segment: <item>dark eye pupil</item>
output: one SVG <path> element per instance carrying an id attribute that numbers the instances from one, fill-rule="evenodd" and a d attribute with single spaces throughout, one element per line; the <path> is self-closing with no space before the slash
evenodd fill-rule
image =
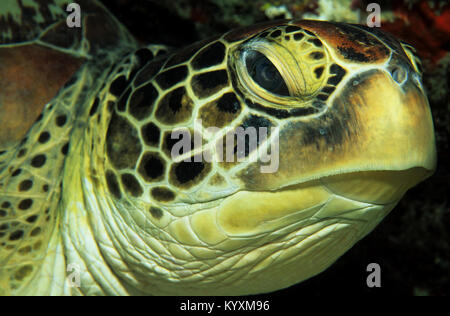
<path id="1" fill-rule="evenodd" d="M 263 88 L 275 94 L 286 96 L 289 96 L 289 92 L 285 82 L 284 81 L 279 72 L 270 60 L 261 53 L 256 51 L 250 51 L 246 56 L 246 62 L 247 70 L 249 74 L 255 82 Z"/>

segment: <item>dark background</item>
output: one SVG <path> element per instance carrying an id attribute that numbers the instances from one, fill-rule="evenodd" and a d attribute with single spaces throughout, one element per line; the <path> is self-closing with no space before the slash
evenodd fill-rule
<path id="1" fill-rule="evenodd" d="M 450 54 L 450 33 L 446 33 L 445 14 L 450 27 L 450 7 L 445 1 L 433 8 L 427 8 L 423 1 L 379 1 L 388 19 L 382 22 L 382 27 L 416 46 L 424 63 L 424 83 L 427 89 L 434 120 L 438 152 L 438 168 L 433 176 L 408 192 L 399 204 L 375 230 L 357 244 L 326 271 L 315 277 L 292 287 L 272 293 L 267 296 L 345 295 L 450 295 L 450 211 L 448 202 L 450 173 L 449 162 L 450 100 L 449 96 Z M 120 0 L 103 0 L 104 4 L 117 16 L 142 43 L 160 43 L 175 47 L 180 47 L 239 26 L 269 20 L 261 8 L 271 1 L 174 0 L 170 1 Z M 306 12 L 316 12 L 320 9 L 315 1 L 299 1 L 285 0 L 276 2 L 285 5 L 296 19 Z M 374 262 L 381 266 L 381 288 L 370 288 L 366 287 L 367 265 Z M 361 10 L 364 22 L 366 2 L 362 1 L 352 1 L 355 10 Z"/>

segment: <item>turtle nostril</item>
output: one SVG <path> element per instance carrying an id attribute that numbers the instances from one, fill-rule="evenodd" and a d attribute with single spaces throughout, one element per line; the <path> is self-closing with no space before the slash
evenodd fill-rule
<path id="1" fill-rule="evenodd" d="M 406 70 L 402 67 L 393 67 L 390 72 L 392 77 L 398 84 L 402 84 L 406 79 L 407 75 Z"/>

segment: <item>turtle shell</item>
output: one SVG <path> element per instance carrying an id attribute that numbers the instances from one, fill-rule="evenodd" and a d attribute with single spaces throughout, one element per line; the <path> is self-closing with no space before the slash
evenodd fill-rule
<path id="1" fill-rule="evenodd" d="M 122 46 L 126 51 L 127 43 L 132 45 L 133 40 L 126 30 L 97 2 L 89 1 L 78 1 L 81 11 L 80 27 L 69 27 L 68 21 L 72 13 L 66 11 L 68 5 L 72 1 L 49 1 L 45 0 L 33 2 L 11 0 L 2 5 L 0 9 L 0 70 L 1 75 L 0 82 L 0 150 L 4 150 L 13 146 L 23 138 L 33 124 L 40 116 L 45 105 L 51 101 L 62 87 L 69 81 L 88 59 L 99 57 L 106 51 L 119 51 Z"/>

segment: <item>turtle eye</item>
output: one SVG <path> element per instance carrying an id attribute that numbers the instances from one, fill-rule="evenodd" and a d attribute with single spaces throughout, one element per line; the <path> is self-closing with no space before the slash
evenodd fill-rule
<path id="1" fill-rule="evenodd" d="M 245 58 L 245 63 L 248 73 L 253 80 L 261 87 L 274 94 L 285 96 L 290 96 L 289 91 L 285 82 L 280 73 L 272 62 L 263 54 L 257 51 L 251 50 L 246 53 Z"/>

